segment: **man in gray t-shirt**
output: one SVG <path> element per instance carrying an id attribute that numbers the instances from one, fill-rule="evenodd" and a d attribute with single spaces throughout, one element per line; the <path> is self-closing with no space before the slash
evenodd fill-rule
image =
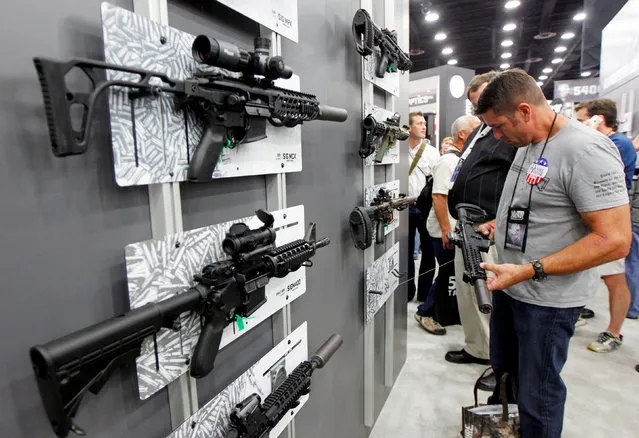
<path id="1" fill-rule="evenodd" d="M 502 73 L 488 85 L 480 97 L 477 112 L 493 130 L 494 135 L 519 148 L 505 183 L 496 218 L 494 236 L 500 265 L 481 264 L 495 275 L 486 281 L 493 294 L 490 357 L 498 382 L 505 372 L 516 380 L 522 437 L 557 438 L 561 436 L 566 390 L 560 374 L 567 358 L 569 341 L 582 308 L 590 298 L 598 277 L 596 270 L 590 268 L 628 255 L 631 239 L 630 214 L 622 164 L 615 145 L 604 136 L 553 111 L 534 79 L 521 70 L 513 69 Z M 489 402 L 498 402 L 499 384 Z M 479 229 L 487 234 L 490 226 L 482 225 Z"/>

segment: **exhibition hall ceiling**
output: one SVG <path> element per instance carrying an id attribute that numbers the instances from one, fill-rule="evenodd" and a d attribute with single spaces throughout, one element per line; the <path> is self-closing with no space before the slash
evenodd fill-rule
<path id="1" fill-rule="evenodd" d="M 410 0 L 410 46 L 413 65 L 412 72 L 449 64 L 472 69 L 478 73 L 515 67 L 522 68 L 537 79 L 546 92 L 552 89 L 552 81 L 571 79 L 598 75 L 598 65 L 582 70 L 582 36 L 589 25 L 603 25 L 595 14 L 587 14 L 589 1 L 576 0 Z M 621 6 L 617 2 L 606 2 L 610 8 L 618 8 L 608 13 L 616 13 Z"/>

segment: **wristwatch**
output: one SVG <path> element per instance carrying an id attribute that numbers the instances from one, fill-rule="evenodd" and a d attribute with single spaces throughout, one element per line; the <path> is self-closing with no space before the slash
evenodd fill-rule
<path id="1" fill-rule="evenodd" d="M 541 281 L 546 280 L 548 276 L 545 272 L 543 266 L 539 260 L 533 260 L 531 263 L 534 269 L 535 273 L 533 277 L 532 278 L 533 281 Z"/>

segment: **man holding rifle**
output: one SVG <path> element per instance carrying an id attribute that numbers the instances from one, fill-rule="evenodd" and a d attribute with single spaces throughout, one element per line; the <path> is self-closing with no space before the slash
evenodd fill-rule
<path id="1" fill-rule="evenodd" d="M 496 217 L 494 238 L 500 264 L 483 263 L 482 267 L 496 275 L 487 280 L 488 288 L 494 291 L 491 321 L 491 362 L 498 380 L 505 371 L 516 380 L 522 437 L 560 438 L 567 390 L 560 375 L 567 358 L 569 341 L 582 308 L 591 297 L 598 272 L 590 268 L 627 256 L 631 241 L 630 211 L 622 161 L 613 142 L 603 135 L 552 110 L 534 79 L 522 70 L 514 69 L 499 74 L 484 90 L 479 100 L 477 112 L 493 130 L 495 138 L 502 139 L 519 149 L 506 181 Z M 499 383 L 488 403 L 499 400 Z M 488 225 L 481 225 L 486 234 L 490 229 Z M 515 399 L 508 384 L 509 398 Z"/>
<path id="2" fill-rule="evenodd" d="M 487 215 L 487 221 L 495 218 L 503 186 L 516 151 L 514 147 L 494 137 L 491 133 L 491 128 L 484 123 L 476 129 L 465 144 L 460 161 L 451 178 L 452 186 L 448 194 L 448 209 L 455 219 L 459 219 L 455 206 L 461 203 L 473 204 L 483 209 Z M 470 363 L 489 364 L 489 314 L 483 314 L 479 310 L 473 287 L 463 281 L 464 263 L 460 249 L 455 256 L 455 268 L 457 299 L 460 318 L 465 336 L 465 345 L 461 350 L 449 351 L 444 358 L 448 361 L 461 364 Z M 498 75 L 493 71 L 473 77 L 468 87 L 467 96 L 475 108 L 484 89 Z M 494 387 L 494 375 L 490 375 L 481 382 L 480 388 L 491 391 Z M 496 250 L 492 249 L 484 258 L 488 261 L 496 261 Z"/>

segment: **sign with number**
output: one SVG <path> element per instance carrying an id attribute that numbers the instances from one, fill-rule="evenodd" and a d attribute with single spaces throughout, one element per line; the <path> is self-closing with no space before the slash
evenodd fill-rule
<path id="1" fill-rule="evenodd" d="M 586 78 L 588 79 L 583 79 L 563 81 L 555 81 L 554 86 L 554 99 L 560 98 L 564 102 L 578 102 L 585 101 L 597 98 L 599 95 L 599 78 Z"/>

